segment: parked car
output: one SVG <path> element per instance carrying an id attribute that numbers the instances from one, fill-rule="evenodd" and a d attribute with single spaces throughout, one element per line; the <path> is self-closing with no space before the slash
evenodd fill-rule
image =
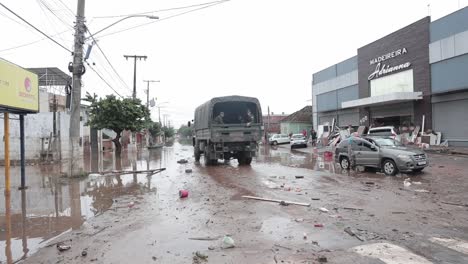
<path id="1" fill-rule="evenodd" d="M 348 156 L 348 145 L 351 144 L 352 151 L 352 155 L 354 155 L 356 166 L 372 167 L 380 169 L 387 175 L 395 175 L 398 171 L 403 172 L 420 172 L 428 165 L 427 156 L 422 150 L 405 147 L 400 142 L 389 137 L 368 137 L 362 138 L 352 137 L 351 141 L 346 139 L 339 143 L 335 150 L 335 161 L 340 164 L 343 169 L 349 169 L 350 165 L 350 160 Z"/>
<path id="2" fill-rule="evenodd" d="M 273 134 L 269 139 L 269 144 L 271 145 L 275 145 L 289 143 L 290 141 L 290 139 L 288 135 L 284 134 Z"/>
<path id="3" fill-rule="evenodd" d="M 370 136 L 375 136 L 390 137 L 393 139 L 401 142 L 401 136 L 398 134 L 396 129 L 392 126 L 386 126 L 384 127 L 378 127 L 370 128 L 367 135 Z"/>
<path id="4" fill-rule="evenodd" d="M 307 140 L 304 136 L 303 134 L 293 134 L 291 137 L 290 146 L 291 144 L 291 149 L 295 147 L 302 147 L 306 148 L 307 146 Z"/>

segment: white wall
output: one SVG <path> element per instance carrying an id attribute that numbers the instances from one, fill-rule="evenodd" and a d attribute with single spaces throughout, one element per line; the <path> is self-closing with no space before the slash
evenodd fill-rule
<path id="1" fill-rule="evenodd" d="M 26 115 L 25 118 L 25 153 L 26 159 L 39 159 L 42 146 L 42 138 L 49 138 L 51 132 L 53 132 L 53 113 L 49 112 L 50 113 L 41 113 Z M 19 115 L 10 115 L 10 160 L 20 160 L 20 138 Z M 70 116 L 68 114 L 61 112 L 63 113 L 57 113 L 57 134 L 59 134 L 61 139 L 62 157 L 66 158 L 68 153 L 69 131 Z M 1 119 L 0 126 L 0 160 L 4 160 L 4 129 L 3 114 L 0 114 Z"/>

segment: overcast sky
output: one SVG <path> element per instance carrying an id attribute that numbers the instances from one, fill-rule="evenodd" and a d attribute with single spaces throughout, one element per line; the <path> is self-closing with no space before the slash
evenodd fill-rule
<path id="1" fill-rule="evenodd" d="M 160 17 L 160 21 L 140 17 L 130 18 L 96 35 L 99 45 L 123 81 L 114 72 L 95 45 L 88 61 L 97 72 L 122 96 L 131 96 L 133 84 L 133 61 L 126 61 L 123 55 L 147 55 L 148 59 L 137 63 L 137 96 L 146 101 L 144 80 L 161 80 L 150 85 L 150 97 L 156 97 L 162 103 L 161 114 L 167 114 L 176 127 L 193 118 L 194 108 L 214 96 L 241 95 L 258 97 L 266 114 L 268 105 L 273 113 L 292 113 L 310 103 L 312 73 L 355 55 L 359 48 L 430 14 L 433 21 L 467 5 L 468 0 L 394 0 L 390 1 L 368 0 L 329 0 L 325 1 L 301 0 L 232 0 L 178 16 L 174 16 L 203 6 L 155 12 L 159 10 L 207 3 L 214 0 L 111 0 L 91 1 L 87 0 L 85 14 L 89 30 L 94 33 L 123 17 L 118 16 L 147 12 Z M 68 73 L 67 66 L 72 59 L 69 52 L 47 39 L 0 7 L 0 23 L 2 30 L 0 46 L 0 57 L 24 67 L 57 67 Z M 77 0 L 0 0 L 4 4 L 69 49 L 73 48 L 73 23 Z M 83 94 L 87 91 L 103 96 L 114 93 L 88 66 L 84 79 Z M 152 109 L 152 119 L 157 120 L 157 109 Z M 143 25 L 126 31 L 121 30 Z"/>

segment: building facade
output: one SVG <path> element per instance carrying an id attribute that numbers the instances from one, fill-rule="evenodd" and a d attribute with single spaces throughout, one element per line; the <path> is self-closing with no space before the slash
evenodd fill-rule
<path id="1" fill-rule="evenodd" d="M 468 76 L 464 73 L 468 67 L 468 7 L 432 22 L 428 16 L 382 38 L 357 49 L 358 55 L 313 74 L 312 88 L 313 100 L 313 114 L 314 126 L 323 125 L 330 125 L 334 118 L 338 126 L 394 126 L 399 129 L 418 126 L 425 129 L 433 129 L 442 132 L 442 137 L 452 145 L 468 145 L 468 118 L 461 110 L 468 107 Z"/>

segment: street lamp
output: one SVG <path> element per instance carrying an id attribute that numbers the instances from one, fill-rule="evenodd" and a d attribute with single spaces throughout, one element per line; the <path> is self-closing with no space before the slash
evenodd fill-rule
<path id="1" fill-rule="evenodd" d="M 149 19 L 159 19 L 159 17 L 158 16 L 142 15 L 132 15 L 128 16 L 116 21 L 113 23 L 92 34 L 85 39 L 87 39 L 91 38 L 105 30 L 115 25 L 116 24 L 121 22 L 127 19 L 137 17 L 145 17 Z"/>

